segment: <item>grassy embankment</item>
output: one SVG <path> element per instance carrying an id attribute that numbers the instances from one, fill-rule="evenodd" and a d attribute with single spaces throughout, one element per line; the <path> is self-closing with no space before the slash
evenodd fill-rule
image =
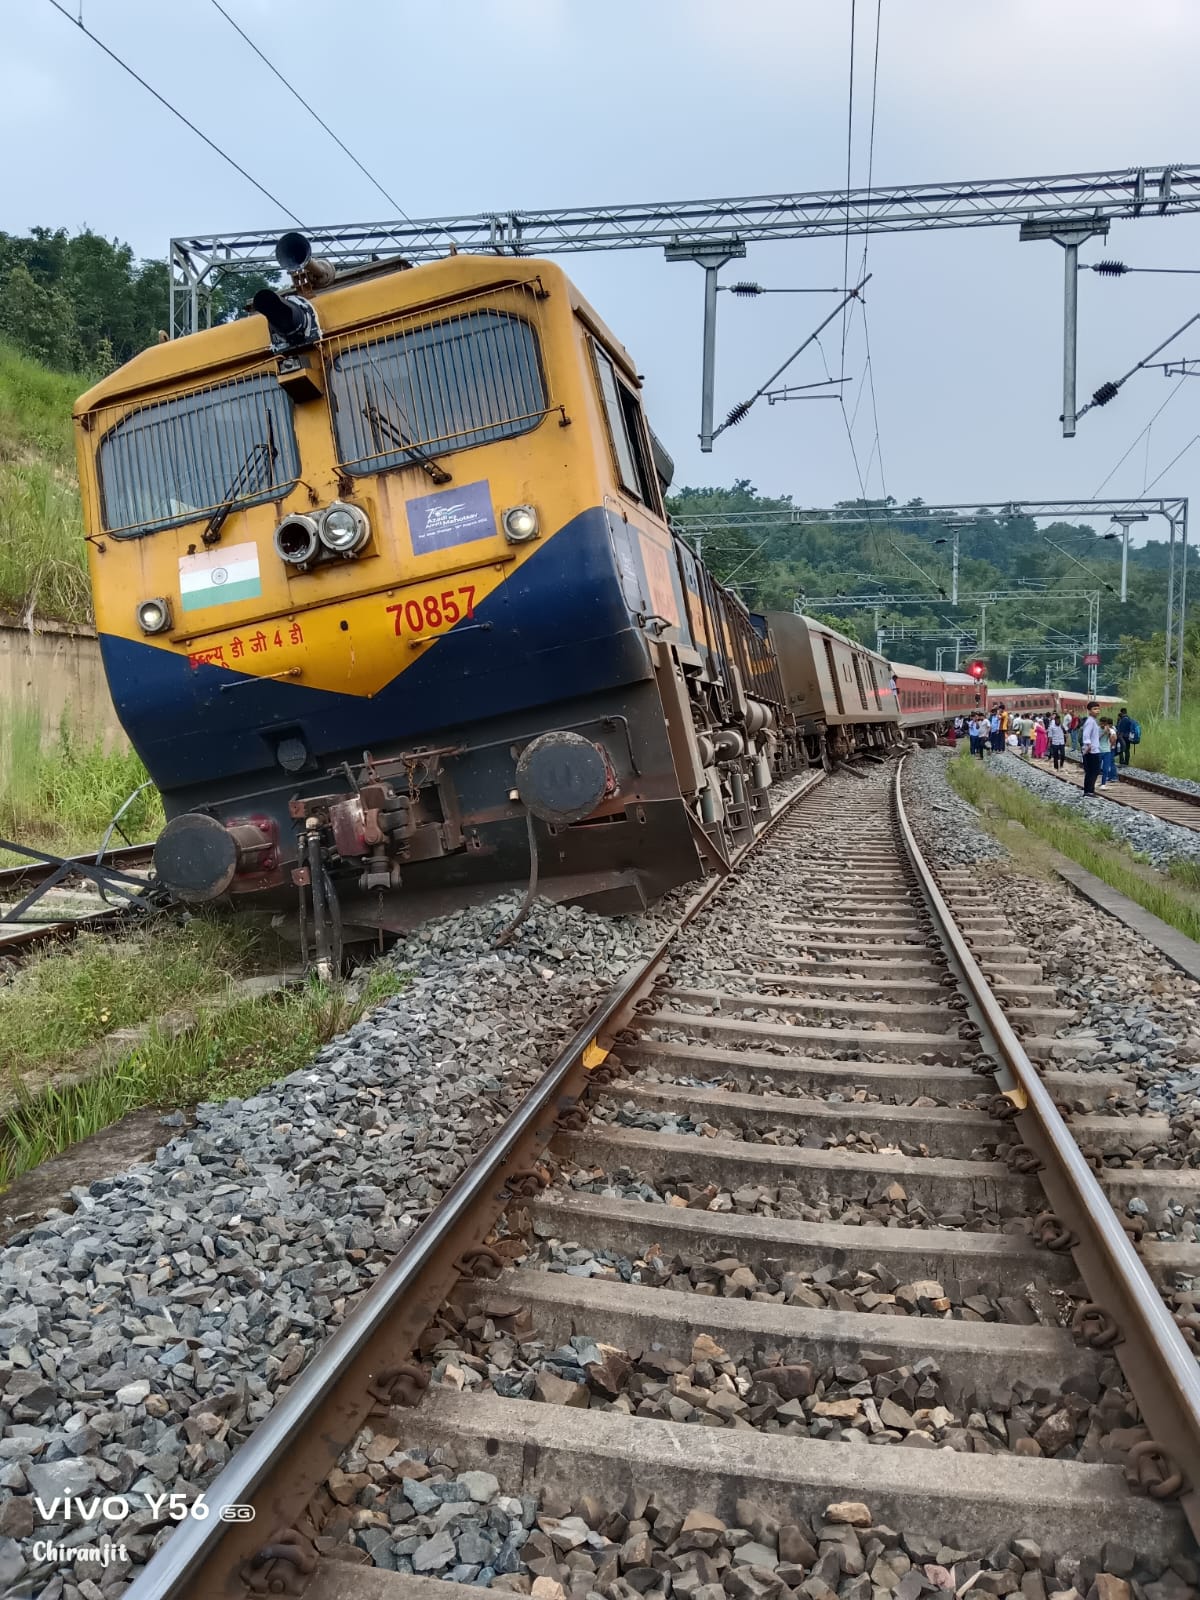
<path id="1" fill-rule="evenodd" d="M 72 403 L 88 382 L 85 378 L 52 372 L 0 343 L 0 611 L 77 622 L 90 621 L 90 602 L 70 418 Z"/>
<path id="2" fill-rule="evenodd" d="M 144 932 L 119 941 L 87 934 L 65 949 L 33 958 L 0 988 L 0 1093 L 12 1107 L 0 1116 L 0 1185 L 134 1111 L 144 1108 L 183 1109 L 205 1100 L 251 1095 L 306 1063 L 320 1046 L 355 1022 L 372 1005 L 403 988 L 403 980 L 387 968 L 373 971 L 360 991 L 311 982 L 256 997 L 232 998 L 231 989 L 238 979 L 280 970 L 286 952 L 242 922 L 196 916 L 183 923 L 157 919 Z M 106 1035 L 149 1023 L 144 1039 L 97 1059 Z M 164 1007 L 192 1015 L 192 1025 L 181 1030 L 163 1015 Z"/>
<path id="3" fill-rule="evenodd" d="M 88 382 L 84 377 L 54 373 L 0 343 L 0 613 L 28 622 L 31 617 L 85 623 L 92 618 L 70 420 L 71 405 Z M 48 730 L 32 706 L 0 705 L 0 834 L 62 854 L 94 850 L 117 807 L 147 777 L 139 759 L 127 750 L 106 752 L 101 743 L 69 725 Z M 124 825 L 132 838 L 151 838 L 163 820 L 156 795 L 150 789 L 129 814 Z"/>
<path id="4" fill-rule="evenodd" d="M 997 775 L 992 762 L 982 762 L 964 753 L 947 763 L 950 781 L 956 790 L 981 813 L 985 826 L 1011 846 L 1012 837 L 991 824 L 996 817 L 1020 824 L 1024 829 L 1192 939 L 1200 940 L 1200 875 L 1193 863 L 1176 862 L 1167 876 L 1144 864 L 1102 821 L 1082 817 L 1074 809 L 1039 800 L 1017 782 Z"/>
<path id="5" fill-rule="evenodd" d="M 1200 661 L 1190 654 L 1185 659 L 1185 669 L 1182 713 L 1178 718 L 1164 719 L 1161 710 L 1163 699 L 1163 670 L 1159 668 L 1138 673 L 1128 685 L 1129 705 L 1141 724 L 1142 740 L 1134 754 L 1134 765 L 1149 771 L 1200 781 Z"/>

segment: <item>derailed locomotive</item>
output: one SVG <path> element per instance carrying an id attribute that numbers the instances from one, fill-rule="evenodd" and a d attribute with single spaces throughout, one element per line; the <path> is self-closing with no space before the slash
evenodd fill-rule
<path id="1" fill-rule="evenodd" d="M 557 265 L 543 260 L 457 256 L 412 269 L 393 261 L 334 273 L 291 234 L 279 246 L 293 287 L 256 296 L 255 315 L 147 350 L 90 390 L 74 409 L 98 633 L 112 695 L 123 725 L 163 795 L 169 820 L 155 847 L 158 878 L 180 898 L 294 910 L 317 926 L 324 961 L 334 960 L 337 933 L 395 929 L 464 898 L 527 881 L 532 855 L 548 893 L 610 911 L 639 909 L 675 885 L 722 867 L 765 814 L 771 776 L 895 739 L 898 705 L 883 658 L 800 616 L 752 617 L 670 530 L 662 500 L 670 465 L 646 425 L 633 361 Z"/>

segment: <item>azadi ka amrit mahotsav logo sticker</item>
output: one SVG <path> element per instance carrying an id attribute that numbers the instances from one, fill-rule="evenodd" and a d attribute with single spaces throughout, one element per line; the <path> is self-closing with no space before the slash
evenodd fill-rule
<path id="1" fill-rule="evenodd" d="M 253 543 L 244 543 L 216 551 L 181 557 L 179 563 L 181 605 L 185 612 L 260 597 L 262 592 L 257 546 Z"/>

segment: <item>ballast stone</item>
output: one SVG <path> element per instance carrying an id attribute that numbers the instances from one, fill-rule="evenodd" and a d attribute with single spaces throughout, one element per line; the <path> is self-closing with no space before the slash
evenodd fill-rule
<path id="1" fill-rule="evenodd" d="M 0 1249 L 0 1384 L 32 1375 L 44 1432 L 21 1435 L 22 1419 L 0 1425 L 0 1519 L 15 1496 L 87 1493 L 198 1493 L 301 1369 L 318 1342 L 337 1325 L 612 983 L 661 936 L 663 921 L 605 922 L 580 910 L 539 903 L 511 946 L 496 952 L 490 942 L 518 908 L 516 895 L 426 926 L 400 943 L 388 959 L 412 981 L 302 1068 L 251 1099 L 200 1106 L 193 1125 L 138 1168 L 71 1193 L 72 1214 L 51 1214 Z M 36 1592 L 76 1594 L 70 1569 L 43 1568 Z M 159 1529 L 126 1539 L 135 1566 L 148 1558 Z M 488 1030 L 485 1060 L 471 1024 Z M 482 1511 L 463 1488 L 460 1509 Z M 482 1473 L 473 1486 L 481 1494 L 494 1480 Z M 87 1443 L 90 1454 L 55 1457 Z"/>

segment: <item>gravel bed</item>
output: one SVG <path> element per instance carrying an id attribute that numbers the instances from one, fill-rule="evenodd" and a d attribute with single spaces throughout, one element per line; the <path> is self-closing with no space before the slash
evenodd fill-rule
<path id="1" fill-rule="evenodd" d="M 693 1339 L 689 1358 L 675 1358 L 661 1350 L 627 1351 L 582 1333 L 556 1349 L 515 1329 L 515 1317 L 477 1315 L 468 1320 L 451 1307 L 443 1315 L 460 1326 L 433 1349 L 432 1383 L 474 1393 L 489 1389 L 502 1397 L 617 1412 L 671 1422 L 754 1430 L 844 1443 L 934 1448 L 1088 1461 L 1104 1460 L 1112 1431 L 1135 1428 L 1140 1421 L 1112 1358 L 1066 1378 L 1057 1391 L 1018 1380 L 1002 1391 L 955 1391 L 931 1356 L 900 1364 L 893 1356 L 861 1349 L 857 1361 L 814 1361 L 767 1345 L 735 1358 L 703 1331 Z M 495 1303 L 501 1309 L 517 1304 L 503 1298 Z"/>
<path id="2" fill-rule="evenodd" d="M 908 1194 L 902 1183 L 867 1171 L 840 1180 L 843 1192 L 827 1194 L 818 1201 L 806 1200 L 796 1185 L 747 1184 L 733 1191 L 683 1175 L 663 1179 L 660 1184 L 626 1166 L 607 1171 L 600 1167 L 575 1167 L 563 1164 L 563 1177 L 572 1189 L 614 1198 L 726 1213 L 763 1216 L 820 1223 L 837 1222 L 850 1226 L 879 1225 L 901 1228 L 945 1228 L 957 1231 L 1030 1233 L 1032 1224 L 1024 1212 L 1001 1212 L 981 1206 L 968 1210 L 934 1213 Z"/>
<path id="3" fill-rule="evenodd" d="M 589 1594 L 620 1600 L 645 1593 L 682 1600 L 874 1600 L 883 1595 L 909 1600 L 937 1591 L 1042 1600 L 1055 1593 L 1085 1600 L 1195 1600 L 1196 1562 L 1180 1555 L 1165 1571 L 1112 1540 L 1094 1555 L 1061 1555 L 1018 1536 L 989 1550 L 964 1550 L 935 1537 L 906 1534 L 876 1522 L 868 1505 L 853 1500 L 831 1503 L 820 1518 L 779 1523 L 748 1498 L 736 1500 L 733 1522 L 716 1517 L 704 1506 L 678 1507 L 639 1487 L 618 1507 L 546 1487 L 539 1498 L 505 1495 L 496 1479 L 486 1471 L 457 1473 L 441 1452 L 397 1451 L 398 1440 L 363 1430 L 338 1489 L 342 1499 L 318 1545 L 334 1552 L 348 1542 L 385 1569 L 453 1579 L 544 1600 L 585 1600 Z"/>
<path id="4" fill-rule="evenodd" d="M 732 974 L 761 969 L 764 955 L 777 946 L 779 937 L 764 923 L 777 912 L 810 910 L 824 898 L 821 884 L 814 885 L 811 869 L 806 864 L 806 843 L 829 826 L 805 815 L 809 802 L 802 801 L 794 817 L 781 824 L 735 881 L 728 884 L 717 901 L 693 923 L 683 949 L 670 960 L 671 981 L 679 987 L 719 990 Z M 859 809 L 868 794 L 885 795 L 893 779 L 894 767 L 890 765 L 866 768 L 866 777 L 853 778 L 841 772 L 829 775 L 811 798 L 814 807 L 844 801 L 847 811 Z"/>
<path id="5" fill-rule="evenodd" d="M 825 1088 L 818 1082 L 795 1085 L 751 1072 L 742 1077 L 729 1074 L 717 1077 L 672 1074 L 650 1066 L 640 1066 L 635 1070 L 638 1084 L 668 1085 L 683 1088 L 723 1089 L 739 1093 L 755 1093 L 788 1099 L 818 1100 L 829 1106 L 844 1104 L 870 1104 L 904 1106 L 917 1109 L 950 1106 L 972 1111 L 984 1110 L 995 1091 L 979 1088 L 981 1080 L 968 1070 L 963 1071 L 963 1086 L 973 1091 L 960 1097 L 942 1099 L 926 1094 L 913 1094 L 898 1090 L 879 1091 L 860 1086 L 848 1091 Z M 866 1060 L 865 1056 L 855 1056 L 856 1060 Z M 1122 1108 L 1114 1102 L 1114 1111 Z"/>
<path id="6" fill-rule="evenodd" d="M 772 1259 L 758 1267 L 735 1256 L 667 1254 L 656 1244 L 638 1258 L 553 1237 L 541 1240 L 519 1264 L 538 1267 L 552 1274 L 609 1280 L 718 1298 L 735 1298 L 832 1311 L 977 1322 L 1065 1325 L 1070 1321 L 1071 1298 L 1034 1280 L 1024 1295 L 990 1296 L 983 1281 L 917 1279 L 906 1283 L 878 1261 L 868 1268 L 826 1265 L 807 1270 L 785 1269 L 784 1259 Z"/>
<path id="7" fill-rule="evenodd" d="M 661 1132 L 665 1134 L 722 1139 L 781 1148 L 820 1149 L 841 1149 L 866 1156 L 881 1154 L 918 1158 L 938 1157 L 939 1151 L 925 1143 L 899 1139 L 889 1141 L 874 1133 L 849 1131 L 840 1136 L 818 1130 L 808 1131 L 801 1125 L 782 1125 L 764 1128 L 739 1123 L 735 1117 L 723 1116 L 718 1120 L 681 1111 L 649 1109 L 631 1101 L 617 1103 L 607 1100 L 594 1107 L 592 1122 Z M 969 1159 L 997 1160 L 997 1145 L 1010 1143 L 1001 1134 L 996 1140 L 971 1152 Z"/>
<path id="8" fill-rule="evenodd" d="M 980 826 L 976 810 L 947 782 L 946 761 L 955 758 L 953 752 L 940 748 L 916 751 L 906 759 L 902 779 L 902 791 L 907 815 L 923 854 L 934 869 L 953 868 L 1004 861 L 1010 855 L 1006 848 Z M 979 882 L 991 882 L 995 873 L 981 873 Z"/>
<path id="9" fill-rule="evenodd" d="M 145 1509 L 147 1494 L 180 1493 L 192 1500 L 257 1423 L 482 1145 L 597 999 L 660 935 L 655 918 L 610 920 L 540 902 L 510 948 L 494 950 L 491 941 L 518 904 L 513 897 L 427 924 L 396 947 L 389 959 L 413 976 L 411 985 L 322 1050 L 310 1065 L 252 1099 L 200 1106 L 194 1126 L 126 1175 L 73 1190 L 74 1213 L 57 1213 L 13 1236 L 0 1257 L 0 1591 L 20 1582 L 46 1600 L 76 1600 L 87 1577 L 105 1598 L 121 1594 L 130 1570 L 166 1539 L 173 1524 Z M 99 1571 L 82 1564 L 32 1567 L 33 1496 L 127 1494 L 135 1513 L 118 1530 L 129 1556 Z M 37 1521 L 37 1539 L 87 1544 L 115 1531 L 107 1525 Z"/>
<path id="10" fill-rule="evenodd" d="M 1138 1102 L 1147 1110 L 1167 1113 L 1171 1120 L 1170 1138 L 1155 1166 L 1200 1166 L 1200 986 L 1124 925 L 1091 905 L 1060 879 L 1050 883 L 1021 871 L 1015 863 L 1009 869 L 988 872 L 986 885 L 1019 942 L 1030 948 L 1062 1005 L 1075 1009 L 1081 1020 L 1068 1031 L 1092 1036 L 1096 1047 L 1088 1058 L 1070 1063 L 1074 1067 L 1121 1071 L 1135 1088 Z M 920 772 L 921 797 L 910 810 L 922 847 L 936 859 L 939 849 L 947 852 L 940 865 L 959 864 L 958 848 L 970 848 L 970 835 L 984 833 L 971 807 L 948 827 L 946 812 L 935 808 L 939 793 L 952 794 L 946 775 L 947 751 L 920 752 L 905 771 Z M 1145 1201 L 1136 1196 L 1128 1202 L 1129 1213 L 1144 1216 L 1160 1238 L 1200 1239 L 1197 1207 L 1171 1206 L 1169 1215 L 1152 1216 Z M 1065 790 L 1059 781 L 1034 772 L 1036 781 Z M 1019 776 L 1029 770 L 1016 760 L 1006 764 Z M 1105 813 L 1106 820 L 1117 813 L 1115 806 Z"/>
<path id="11" fill-rule="evenodd" d="M 767 1038 L 744 1040 L 723 1037 L 718 1041 L 707 1039 L 694 1027 L 688 1028 L 689 1016 L 697 1021 L 705 1014 L 694 1008 L 689 1012 L 664 1003 L 655 1009 L 671 1012 L 672 1022 L 678 1022 L 678 1026 L 655 1025 L 639 1031 L 639 1037 L 652 1041 L 678 1045 L 718 1043 L 722 1051 L 765 1053 L 785 1059 L 795 1056 L 850 1063 L 861 1062 L 865 1063 L 893 1061 L 896 1057 L 884 1047 L 875 1052 L 856 1044 L 845 1045 L 838 1042 L 837 1033 L 846 1029 L 830 1024 L 826 1038 L 799 1037 L 794 1044 L 784 1039 Z M 934 1048 L 913 1058 L 916 1065 L 963 1065 L 964 1058 L 955 1051 Z M 780 1023 L 779 1013 L 764 1014 L 752 1020 Z M 738 1021 L 740 1014 L 722 1009 L 719 1015 Z M 957 1046 L 957 1036 L 948 1035 L 948 1041 Z"/>
<path id="12" fill-rule="evenodd" d="M 1164 869 L 1175 859 L 1200 860 L 1200 833 L 1125 806 L 1106 803 L 1106 795 L 1098 789 L 1096 796 L 1090 799 L 1079 790 L 1040 770 L 1034 763 L 1012 758 L 991 769 L 1021 784 L 1042 800 L 1070 810 L 1085 813 L 1091 821 L 1102 823 L 1134 850 L 1145 855 L 1153 866 Z"/>

